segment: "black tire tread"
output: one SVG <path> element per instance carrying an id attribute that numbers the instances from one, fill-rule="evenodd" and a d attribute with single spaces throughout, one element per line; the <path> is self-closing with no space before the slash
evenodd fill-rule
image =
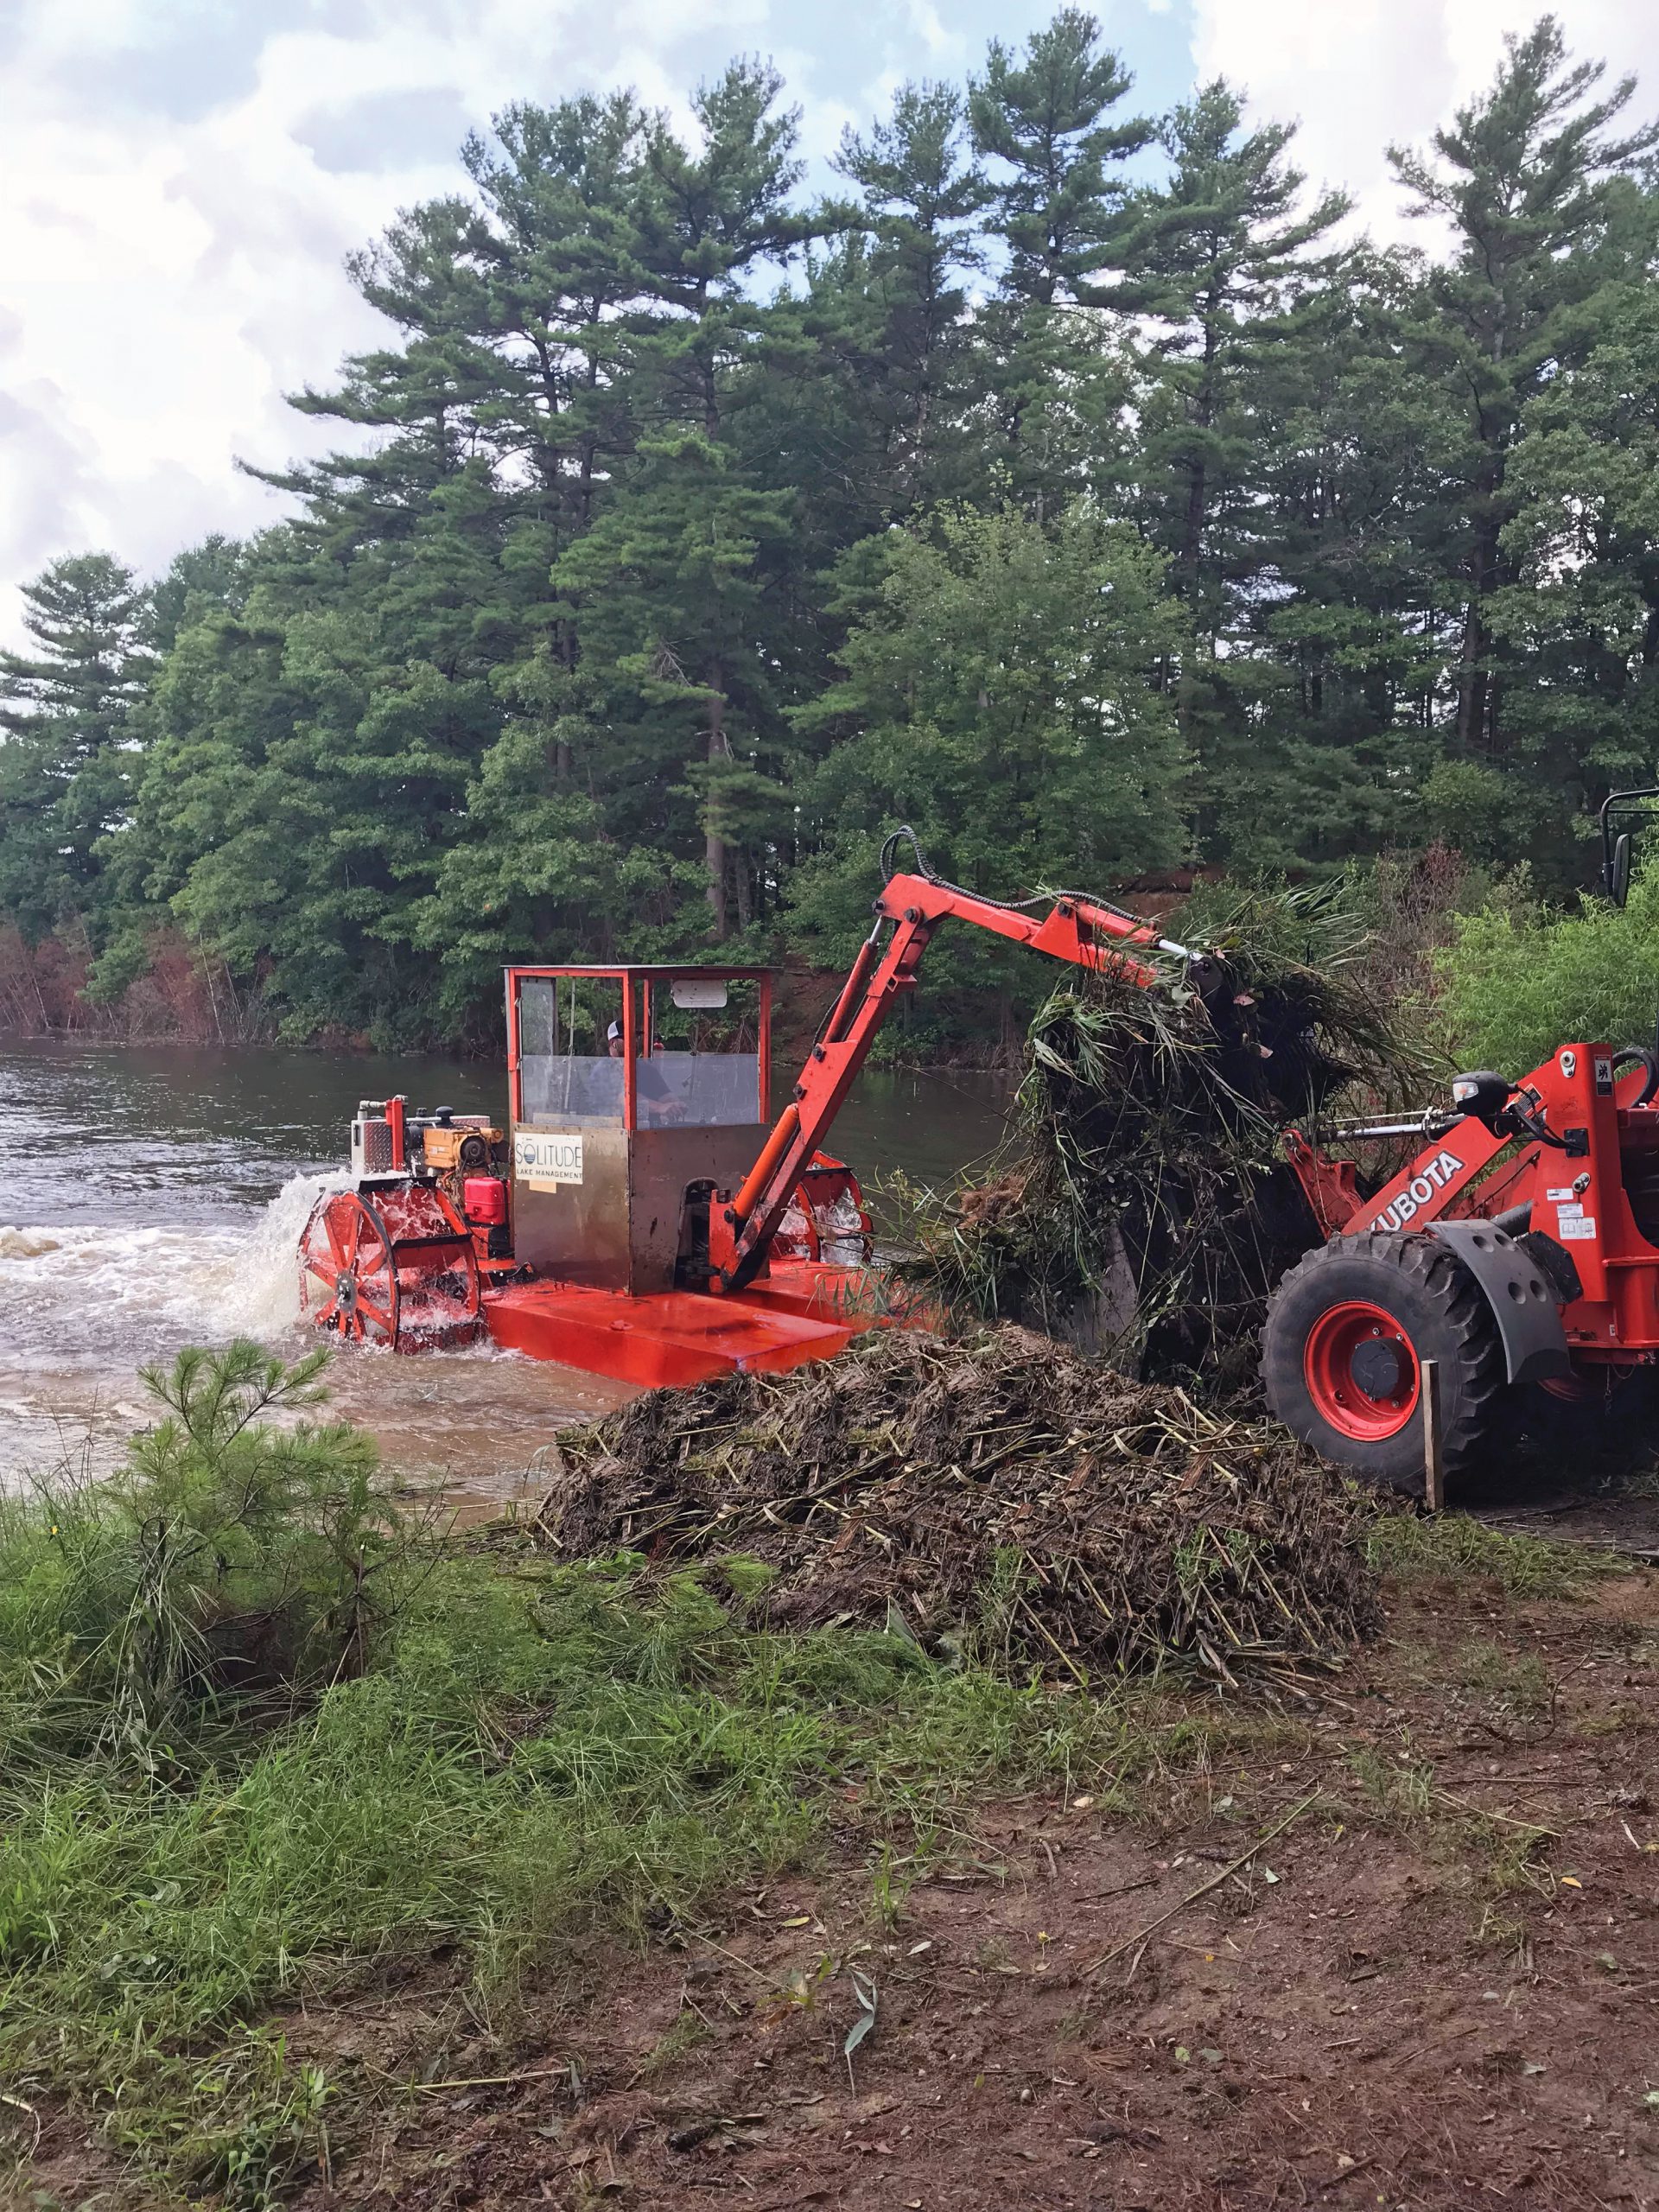
<path id="1" fill-rule="evenodd" d="M 1402 1274 L 1437 1308 L 1452 1344 L 1461 1388 L 1447 1395 L 1450 1408 L 1443 1443 L 1447 1473 L 1462 1472 L 1478 1459 L 1492 1434 L 1508 1386 L 1506 1365 L 1498 1332 L 1483 1292 L 1452 1249 L 1431 1234 L 1370 1230 L 1353 1236 L 1333 1235 L 1325 1244 L 1309 1252 L 1280 1280 L 1268 1313 L 1295 1285 L 1317 1278 L 1333 1261 L 1361 1257 Z M 1279 1412 L 1270 1327 L 1263 1332 L 1260 1373 L 1269 1407 Z"/>

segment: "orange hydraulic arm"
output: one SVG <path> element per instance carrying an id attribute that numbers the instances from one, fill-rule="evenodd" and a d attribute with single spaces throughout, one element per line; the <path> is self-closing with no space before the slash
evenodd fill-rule
<path id="1" fill-rule="evenodd" d="M 722 1213 L 730 1238 L 712 1239 L 719 1287 L 739 1290 L 753 1279 L 813 1153 L 820 1147 L 898 995 L 912 988 L 929 939 L 942 921 L 955 917 L 1092 971 L 1114 973 L 1145 988 L 1157 981 L 1158 970 L 1121 948 L 1137 944 L 1185 958 L 1186 949 L 1159 937 L 1147 924 L 1107 904 L 1069 894 L 1016 907 L 982 897 L 922 873 L 890 874 L 874 909 L 876 919 L 819 1034 L 795 1090 L 746 1179 Z"/>

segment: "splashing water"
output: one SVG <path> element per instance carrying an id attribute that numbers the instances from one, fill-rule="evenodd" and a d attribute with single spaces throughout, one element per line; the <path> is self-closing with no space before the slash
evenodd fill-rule
<path id="1" fill-rule="evenodd" d="M 343 1170 L 333 1173 L 296 1175 L 290 1179 L 258 1218 L 222 1288 L 227 1313 L 235 1314 L 234 1331 L 268 1341 L 297 1327 L 301 1321 L 298 1251 L 301 1234 L 315 1205 L 321 1196 L 351 1187 L 351 1179 Z"/>
<path id="2" fill-rule="evenodd" d="M 136 1371 L 192 1344 L 218 1344 L 243 1335 L 294 1357 L 322 1341 L 301 1316 L 297 1253 L 301 1232 L 320 1196 L 351 1185 L 348 1175 L 338 1172 L 296 1173 L 245 1226 L 0 1226 L 0 1486 L 66 1460 L 97 1468 L 111 1464 L 129 1435 L 154 1416 Z M 387 1460 L 416 1483 L 442 1483 L 461 1510 L 486 1510 L 539 1486 L 527 1471 L 552 1429 L 567 1421 L 594 1417 L 632 1394 L 620 1386 L 495 1352 L 486 1342 L 471 1351 L 400 1357 L 365 1346 L 340 1352 L 329 1370 L 330 1412 L 358 1421 L 378 1436 Z"/>
<path id="3" fill-rule="evenodd" d="M 128 1351 L 141 1363 L 196 1341 L 218 1342 L 241 1334 L 274 1341 L 293 1329 L 299 1319 L 296 1251 L 300 1231 L 321 1192 L 346 1185 L 344 1174 L 293 1176 L 249 1227 L 0 1226 L 0 1309 L 6 1316 L 4 1350 L 70 1360 Z"/>
<path id="4" fill-rule="evenodd" d="M 147 1418 L 146 1402 L 133 1380 L 139 1367 L 194 1343 L 217 1344 L 247 1335 L 285 1351 L 296 1346 L 299 1306 L 296 1246 L 301 1229 L 319 1194 L 344 1182 L 342 1175 L 298 1174 L 245 1226 L 0 1225 L 0 1469 L 57 1459 L 91 1435 L 96 1447 Z"/>

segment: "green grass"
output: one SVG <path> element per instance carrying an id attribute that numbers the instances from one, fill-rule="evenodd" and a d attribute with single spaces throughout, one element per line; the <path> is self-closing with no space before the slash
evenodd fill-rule
<path id="1" fill-rule="evenodd" d="M 1552 1704 L 1552 1679 L 1542 1656 L 1535 1652 L 1518 1652 L 1490 1641 L 1474 1640 L 1460 1647 L 1450 1658 L 1452 1678 L 1497 1708 L 1522 1719 L 1548 1713 Z"/>
<path id="2" fill-rule="evenodd" d="M 379 2085 L 307 2040 L 302 2006 L 418 1982 L 437 2037 L 482 2028 L 510 2041 L 519 1991 L 594 1931 L 640 1942 L 739 1882 L 810 1860 L 831 1820 L 868 1835 L 874 1911 L 898 1911 L 918 1866 L 958 1846 L 962 1802 L 982 1785 L 1038 1780 L 1121 1795 L 1156 1763 L 1154 1733 L 1134 1708 L 932 1662 L 897 1635 L 753 1632 L 736 1618 L 743 1567 L 646 1585 L 637 1557 L 554 1568 L 510 1548 L 446 1554 L 397 1527 L 371 1481 L 353 1491 L 353 1543 L 373 1533 L 373 1635 L 349 1549 L 308 1533 L 334 1440 L 359 1482 L 362 1441 L 336 1429 L 276 1444 L 244 1422 L 228 1465 L 199 1452 L 192 1484 L 145 1480 L 155 1446 L 98 1497 L 46 1493 L 0 1522 L 0 1687 L 7 1752 L 0 1771 L 0 2077 L 22 2107 L 61 2095 L 161 2194 L 218 2190 L 239 2206 L 270 2203 L 326 2156 L 329 2128 L 351 2128 Z M 219 1670 L 226 1623 L 245 1650 L 274 1611 L 291 1623 L 285 1678 Z M 270 1451 L 309 1471 L 256 1529 L 224 1506 L 242 1499 Z M 273 1380 L 244 1376 L 245 1408 Z"/>
<path id="3" fill-rule="evenodd" d="M 1452 1513 L 1426 1518 L 1403 1510 L 1378 1515 L 1367 1541 L 1372 1564 L 1382 1573 L 1401 1583 L 1447 1578 L 1461 1581 L 1478 1577 L 1495 1582 L 1507 1596 L 1517 1598 L 1567 1597 L 1582 1591 L 1599 1575 L 1620 1570 L 1618 1560 L 1588 1548 L 1503 1533 L 1465 1515 Z"/>
<path id="4" fill-rule="evenodd" d="M 941 1846 L 961 1796 L 980 1782 L 1061 1774 L 1109 1781 L 1136 1756 L 1133 1730 L 1114 1709 L 929 1663 L 894 1637 L 747 1635 L 694 1580 L 646 1599 L 632 1589 L 637 1562 L 546 1573 L 526 1585 L 494 1564 L 454 1560 L 430 1579 L 378 1672 L 329 1689 L 312 1713 L 180 1788 L 86 1762 L 48 1764 L 6 1786 L 0 1860 L 0 2076 L 67 2093 L 99 2116 L 112 2144 L 184 2183 L 226 2186 L 238 2202 L 260 2202 L 320 2152 L 331 2108 L 362 2088 L 304 2063 L 262 2019 L 274 2009 L 421 1973 L 439 1948 L 474 2019 L 508 2025 L 520 1980 L 594 1929 L 639 1940 L 727 1885 L 810 1858 L 830 1808 L 845 1822 L 852 1784 L 887 1892 L 897 1859 Z"/>
<path id="5" fill-rule="evenodd" d="M 1547 1824 L 1532 1825 L 1507 1815 L 1489 1811 L 1440 1785 L 1432 1762 L 1420 1757 L 1393 1757 L 1376 1745 L 1355 1744 L 1347 1747 L 1346 1759 L 1357 1789 L 1347 1808 L 1348 1815 L 1411 1839 L 1480 1903 L 1474 1938 L 1481 1946 L 1505 1948 L 1524 1937 L 1524 1923 L 1496 1903 L 1523 1893 L 1547 1894 L 1550 1878 L 1540 1864 L 1552 1835 Z"/>

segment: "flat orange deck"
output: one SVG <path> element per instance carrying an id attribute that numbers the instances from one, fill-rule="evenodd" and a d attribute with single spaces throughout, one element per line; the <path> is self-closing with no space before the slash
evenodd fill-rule
<path id="1" fill-rule="evenodd" d="M 514 1285 L 484 1294 L 483 1312 L 492 1338 L 500 1347 L 647 1388 L 689 1385 L 735 1371 L 780 1371 L 836 1355 L 879 1317 L 854 1305 L 861 1278 L 855 1272 L 806 1262 L 777 1262 L 769 1275 L 733 1297 L 675 1290 L 639 1296 L 553 1281 Z"/>

